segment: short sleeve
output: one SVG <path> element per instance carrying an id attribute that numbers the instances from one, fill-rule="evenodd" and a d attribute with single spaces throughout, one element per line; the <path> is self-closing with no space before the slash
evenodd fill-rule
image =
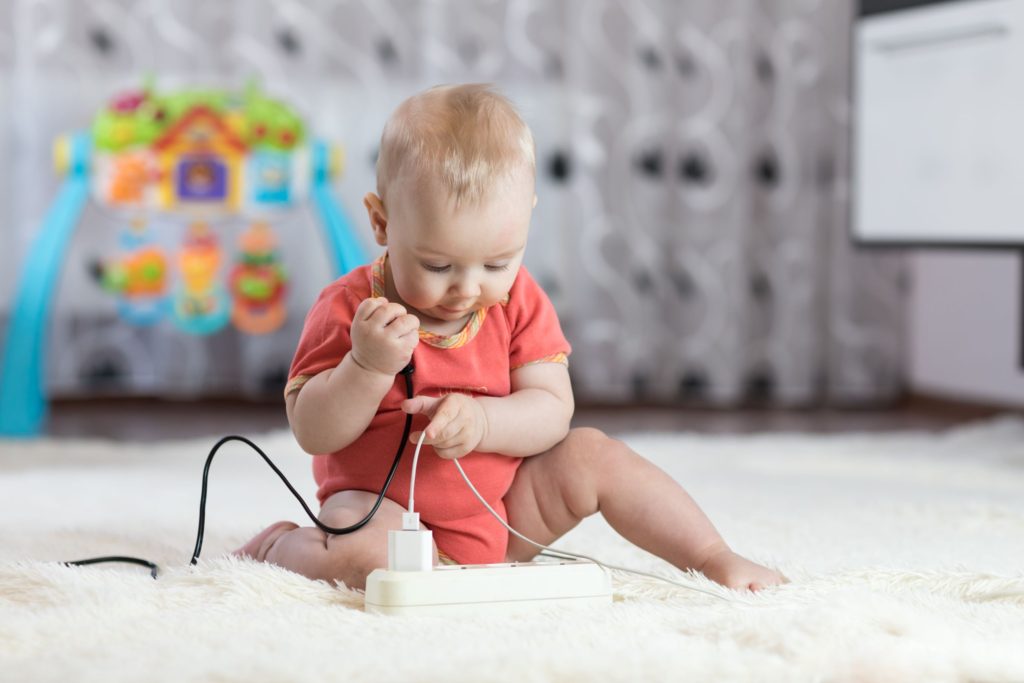
<path id="1" fill-rule="evenodd" d="M 361 301 L 345 284 L 336 283 L 323 290 L 306 317 L 299 343 L 292 361 L 285 390 L 285 396 L 298 390 L 310 379 L 321 372 L 337 366 L 351 348 L 351 325 L 355 311 Z"/>
<path id="2" fill-rule="evenodd" d="M 554 307 L 548 297 L 524 267 L 521 267 L 505 305 L 505 313 L 509 323 L 511 334 L 509 356 L 511 371 L 534 363 L 551 362 L 567 364 L 571 348 L 563 333 Z"/>

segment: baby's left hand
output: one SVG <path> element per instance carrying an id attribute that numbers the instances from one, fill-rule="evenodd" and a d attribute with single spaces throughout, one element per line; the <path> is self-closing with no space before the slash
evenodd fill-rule
<path id="1" fill-rule="evenodd" d="M 432 419 L 425 430 L 426 434 L 424 444 L 432 445 L 439 456 L 445 459 L 457 459 L 476 449 L 486 435 L 488 428 L 486 415 L 482 405 L 472 397 L 466 394 L 452 393 L 440 398 L 425 396 L 419 396 L 403 401 L 401 407 L 403 411 L 410 414 L 423 413 Z M 410 442 L 415 443 L 419 440 L 420 432 L 415 432 L 410 435 Z"/>

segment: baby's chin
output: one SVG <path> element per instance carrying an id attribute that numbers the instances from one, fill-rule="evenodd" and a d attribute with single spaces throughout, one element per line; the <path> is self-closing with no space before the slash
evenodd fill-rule
<path id="1" fill-rule="evenodd" d="M 453 323 L 459 321 L 464 320 L 474 313 L 481 306 L 474 306 L 463 311 L 450 311 L 437 306 L 421 309 L 416 309 L 415 313 L 420 319 L 422 323 L 432 324 Z"/>
<path id="2" fill-rule="evenodd" d="M 437 321 L 442 322 L 454 322 L 464 319 L 473 313 L 477 309 L 475 307 L 461 311 L 451 311 L 439 308 L 431 309 L 427 315 Z"/>
<path id="3" fill-rule="evenodd" d="M 421 324 L 451 324 L 458 321 L 464 321 L 477 311 L 500 303 L 500 300 L 491 302 L 478 300 L 475 304 L 465 309 L 457 310 L 449 310 L 439 304 L 420 307 L 413 305 L 406 300 L 405 304 L 408 309 L 421 320 Z"/>

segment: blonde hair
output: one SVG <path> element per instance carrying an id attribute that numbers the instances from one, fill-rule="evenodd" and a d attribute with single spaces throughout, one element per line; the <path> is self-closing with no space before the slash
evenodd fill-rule
<path id="1" fill-rule="evenodd" d="M 383 131 L 377 163 L 377 191 L 386 203 L 388 187 L 400 177 L 410 173 L 416 178 L 434 176 L 458 206 L 464 202 L 476 203 L 485 198 L 499 180 L 510 179 L 526 171 L 532 181 L 535 173 L 535 154 L 532 134 L 509 100 L 487 84 L 439 85 L 406 99 L 393 113 Z"/>

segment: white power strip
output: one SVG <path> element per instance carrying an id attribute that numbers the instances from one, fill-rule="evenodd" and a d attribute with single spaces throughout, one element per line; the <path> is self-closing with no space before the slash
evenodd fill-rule
<path id="1" fill-rule="evenodd" d="M 586 561 L 543 561 L 524 563 L 438 566 L 431 571 L 402 571 L 375 569 L 367 578 L 365 597 L 366 612 L 399 615 L 427 615 L 469 613 L 517 613 L 558 606 L 585 606 L 610 604 L 612 594 L 609 576 L 600 566 Z"/>

